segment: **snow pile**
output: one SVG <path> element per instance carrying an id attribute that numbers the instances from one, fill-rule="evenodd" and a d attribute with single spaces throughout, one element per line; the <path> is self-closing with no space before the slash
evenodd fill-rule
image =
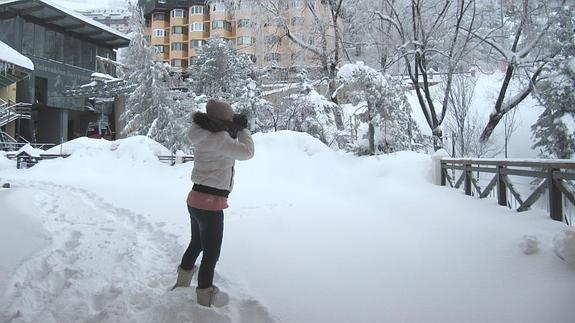
<path id="1" fill-rule="evenodd" d="M 0 151 L 0 170 L 2 170 L 8 168 L 15 168 L 16 166 L 16 161 L 11 160 L 6 157 L 6 153 L 4 151 Z"/>
<path id="2" fill-rule="evenodd" d="M 0 218 L 0 235 L 2 243 L 0 243 L 0 279 L 0 291 L 6 291 L 9 279 L 16 269 L 29 258 L 50 244 L 50 237 L 47 231 L 43 227 L 39 218 L 30 214 L 40 211 L 31 203 L 26 203 L 27 212 L 22 212 L 19 205 L 22 202 L 30 199 L 27 194 L 33 195 L 34 191 L 26 190 L 19 191 L 17 190 L 0 188 L 0 203 L 1 207 Z"/>
<path id="3" fill-rule="evenodd" d="M 348 81 L 353 78 L 354 74 L 362 70 L 369 74 L 375 75 L 379 73 L 376 70 L 367 65 L 363 61 L 359 61 L 354 64 L 349 63 L 342 66 L 338 69 L 337 76 L 340 80 L 344 81 Z"/>
<path id="4" fill-rule="evenodd" d="M 563 229 L 558 233 L 554 236 L 553 242 L 555 254 L 560 258 L 570 264 L 575 266 L 575 229 L 572 227 L 568 227 Z"/>
<path id="5" fill-rule="evenodd" d="M 521 241 L 520 243 L 520 247 L 524 254 L 528 255 L 536 253 L 539 251 L 539 243 L 538 239 L 534 236 L 528 235 L 524 235 L 526 236 L 523 236 Z"/>
<path id="6" fill-rule="evenodd" d="M 170 151 L 155 141 L 145 136 L 135 136 L 110 142 L 104 139 L 94 139 L 85 137 L 81 137 L 67 142 L 49 149 L 46 153 L 51 154 L 69 154 L 74 156 L 78 155 L 89 156 L 97 155 L 105 151 L 113 151 L 118 158 L 126 157 L 133 160 L 152 161 L 157 161 L 157 156 L 164 155 L 170 155 Z"/>
<path id="7" fill-rule="evenodd" d="M 34 148 L 31 145 L 27 144 L 26 144 L 18 150 L 15 154 L 18 155 L 23 152 L 24 152 L 32 157 L 39 158 L 42 153 L 43 155 L 44 151 L 43 150 Z"/>
<path id="8" fill-rule="evenodd" d="M 32 71 L 34 68 L 33 62 L 27 57 L 21 54 L 0 40 L 0 61 L 2 61 L 19 66 Z"/>

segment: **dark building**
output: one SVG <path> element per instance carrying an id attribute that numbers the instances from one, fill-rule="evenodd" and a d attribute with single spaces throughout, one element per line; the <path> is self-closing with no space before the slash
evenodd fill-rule
<path id="1" fill-rule="evenodd" d="M 86 134 L 89 124 L 106 118 L 114 129 L 114 102 L 109 102 L 101 105 L 95 110 L 91 98 L 82 96 L 67 96 L 63 94 L 67 88 L 90 83 L 92 74 L 96 71 L 96 55 L 116 60 L 116 49 L 129 46 L 129 38 L 120 32 L 53 3 L 43 0 L 14 0 L 0 3 L 0 40 L 32 60 L 35 69 L 29 76 L 16 84 L 16 102 L 32 103 L 32 117 L 30 121 L 19 123 L 18 133 L 30 142 L 60 143 Z M 114 75 L 113 67 L 109 67 L 106 73 Z"/>

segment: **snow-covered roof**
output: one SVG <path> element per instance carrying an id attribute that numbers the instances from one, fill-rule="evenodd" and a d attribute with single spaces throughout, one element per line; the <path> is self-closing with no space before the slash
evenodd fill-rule
<path id="1" fill-rule="evenodd" d="M 20 53 L 4 43 L 4 42 L 0 41 L 0 60 L 23 68 L 31 71 L 34 70 L 34 66 L 31 60 L 27 57 L 21 54 Z"/>
<path id="2" fill-rule="evenodd" d="M 4 1 L 0 1 L 0 8 L 6 11 L 12 11 L 16 13 L 24 12 L 26 15 L 39 20 L 49 20 L 51 24 L 84 37 L 95 42 L 104 44 L 114 48 L 125 47 L 128 45 L 130 40 L 128 36 L 114 29 L 53 2 L 46 0 L 8 0 Z"/>

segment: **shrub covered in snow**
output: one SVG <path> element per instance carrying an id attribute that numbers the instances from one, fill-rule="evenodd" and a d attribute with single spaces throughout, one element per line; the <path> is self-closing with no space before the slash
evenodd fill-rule
<path id="1" fill-rule="evenodd" d="M 529 235 L 524 235 L 520 243 L 520 247 L 524 254 L 528 255 L 536 253 L 540 250 L 538 246 L 539 242 L 537 238 L 535 236 Z"/>
<path id="2" fill-rule="evenodd" d="M 575 266 L 575 228 L 571 227 L 566 227 L 556 234 L 553 240 L 555 254 L 560 258 L 570 264 Z"/>

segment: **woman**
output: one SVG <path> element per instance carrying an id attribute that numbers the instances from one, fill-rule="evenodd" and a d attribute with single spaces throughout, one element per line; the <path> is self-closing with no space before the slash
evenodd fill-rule
<path id="1" fill-rule="evenodd" d="M 178 277 L 174 288 L 190 286 L 191 279 L 197 268 L 195 264 L 197 257 L 203 252 L 201 263 L 198 272 L 198 284 L 196 291 L 198 304 L 208 307 L 212 305 L 215 296 L 219 290 L 213 283 L 214 271 L 220 252 L 223 235 L 223 210 L 228 207 L 227 198 L 233 187 L 234 168 L 235 160 L 248 160 L 254 156 L 254 146 L 250 132 L 247 128 L 247 119 L 243 116 L 234 114 L 230 105 L 221 101 L 210 100 L 206 106 L 206 113 L 194 113 L 193 122 L 188 135 L 194 147 L 194 167 L 192 173 L 193 188 L 188 195 L 187 202 L 191 220 L 191 240 L 178 268 Z"/>

